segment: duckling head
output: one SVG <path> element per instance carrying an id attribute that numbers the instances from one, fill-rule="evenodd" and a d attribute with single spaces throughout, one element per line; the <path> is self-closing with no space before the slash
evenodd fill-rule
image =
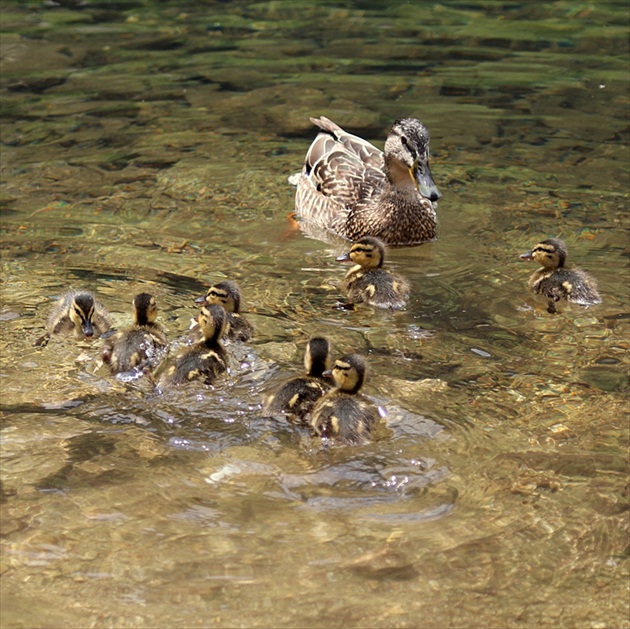
<path id="1" fill-rule="evenodd" d="M 94 333 L 92 321 L 95 309 L 95 303 L 92 294 L 87 292 L 79 292 L 73 297 L 69 312 L 69 316 L 76 328 L 80 327 L 83 333 L 87 337 L 92 337 Z"/>
<path id="2" fill-rule="evenodd" d="M 351 261 L 366 269 L 380 268 L 383 264 L 385 252 L 385 248 L 382 242 L 376 238 L 370 237 L 363 237 L 352 244 L 349 252 L 335 259 L 340 262 Z"/>
<path id="3" fill-rule="evenodd" d="M 520 255 L 519 258 L 525 260 L 534 260 L 540 264 L 546 269 L 551 270 L 564 267 L 567 255 L 567 250 L 566 246 L 561 240 L 551 238 L 539 243 L 530 251 Z"/>
<path id="4" fill-rule="evenodd" d="M 195 303 L 206 304 L 217 304 L 223 307 L 227 312 L 239 314 L 241 297 L 239 288 L 236 283 L 230 280 L 226 280 L 210 287 L 205 296 L 195 299 Z"/>
<path id="5" fill-rule="evenodd" d="M 395 122 L 384 146 L 384 153 L 386 170 L 394 184 L 401 187 L 410 186 L 415 186 L 421 195 L 434 203 L 442 196 L 433 180 L 429 165 L 429 133 L 425 126 L 418 120 L 414 118 L 403 118 Z"/>
<path id="6" fill-rule="evenodd" d="M 133 301 L 134 317 L 134 323 L 137 325 L 150 325 L 155 323 L 158 313 L 157 305 L 154 297 L 148 293 L 140 293 L 134 297 Z"/>
<path id="7" fill-rule="evenodd" d="M 307 345 L 304 358 L 304 363 L 307 374 L 312 377 L 321 378 L 324 372 L 330 369 L 331 357 L 331 348 L 330 343 L 327 339 L 320 337 L 315 337 L 310 339 Z"/>
<path id="8" fill-rule="evenodd" d="M 324 376 L 332 375 L 338 389 L 346 393 L 354 394 L 358 392 L 363 385 L 365 379 L 367 368 L 367 363 L 364 357 L 359 354 L 350 354 L 336 360 L 331 371 L 324 372 Z"/>
<path id="9" fill-rule="evenodd" d="M 226 312 L 223 307 L 215 304 L 208 304 L 202 308 L 197 318 L 205 342 L 218 342 L 224 333 L 225 328 L 227 321 Z"/>

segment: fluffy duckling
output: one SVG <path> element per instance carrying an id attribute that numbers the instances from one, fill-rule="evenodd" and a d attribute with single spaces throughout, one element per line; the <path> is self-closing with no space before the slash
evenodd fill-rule
<path id="1" fill-rule="evenodd" d="M 365 442 L 369 437 L 372 427 L 377 421 L 379 416 L 376 408 L 360 391 L 365 379 L 367 366 L 365 358 L 358 354 L 351 354 L 336 360 L 330 373 L 335 381 L 336 388 L 322 397 L 315 405 L 311 413 L 310 423 L 316 434 L 322 437 L 330 438 L 343 443 L 352 444 Z"/>
<path id="2" fill-rule="evenodd" d="M 112 373 L 117 373 L 129 371 L 135 368 L 144 369 L 153 369 L 164 356 L 167 345 L 167 339 L 163 328 L 157 321 L 158 309 L 155 299 L 150 293 L 140 293 L 134 297 L 132 302 L 133 308 L 133 326 L 125 331 L 120 331 L 105 340 L 102 355 L 103 361 L 108 364 Z"/>
<path id="3" fill-rule="evenodd" d="M 55 305 L 49 316 L 47 324 L 48 332 L 36 342 L 36 345 L 46 345 L 52 335 L 57 335 L 73 336 L 78 339 L 91 338 L 95 333 L 99 336 L 111 329 L 111 318 L 105 307 L 95 299 L 93 294 L 88 291 L 70 291 L 62 296 Z"/>
<path id="4" fill-rule="evenodd" d="M 561 240 L 551 238 L 539 243 L 529 252 L 519 255 L 522 260 L 534 260 L 543 266 L 531 275 L 528 282 L 530 290 L 549 299 L 547 311 L 551 313 L 556 313 L 556 302 L 563 300 L 585 306 L 598 304 L 602 301 L 597 288 L 596 281 L 587 273 L 577 268 L 568 269 L 564 267 L 567 256 L 567 247 Z"/>
<path id="5" fill-rule="evenodd" d="M 201 332 L 203 336 L 203 340 L 195 344 L 177 358 L 175 362 L 166 372 L 159 385 L 177 385 L 196 380 L 200 380 L 207 384 L 212 384 L 217 376 L 227 371 L 227 355 L 221 341 L 226 325 L 226 312 L 222 307 L 215 304 L 209 304 L 202 308 L 197 318 Z"/>
<path id="6" fill-rule="evenodd" d="M 304 362 L 306 375 L 293 378 L 281 386 L 277 392 L 269 397 L 263 410 L 263 414 L 268 415 L 284 414 L 303 420 L 312 409 L 314 404 L 331 388 L 330 384 L 325 380 L 323 375 L 326 370 L 330 369 L 331 357 L 331 348 L 330 343 L 326 338 L 315 337 L 310 339 L 306 347 Z"/>
<path id="7" fill-rule="evenodd" d="M 237 284 L 230 280 L 226 280 L 210 287 L 205 296 L 195 299 L 195 303 L 204 304 L 217 304 L 223 307 L 227 314 L 226 338 L 232 340 L 247 341 L 252 337 L 254 330 L 253 326 L 240 312 L 241 295 L 240 290 Z"/>
<path id="8" fill-rule="evenodd" d="M 372 237 L 365 237 L 356 241 L 351 247 L 349 252 L 335 259 L 340 262 L 352 261 L 356 265 L 349 270 L 345 278 L 344 287 L 352 304 L 365 303 L 382 308 L 403 309 L 409 297 L 410 289 L 409 283 L 405 278 L 382 269 L 386 249 L 381 241 Z"/>

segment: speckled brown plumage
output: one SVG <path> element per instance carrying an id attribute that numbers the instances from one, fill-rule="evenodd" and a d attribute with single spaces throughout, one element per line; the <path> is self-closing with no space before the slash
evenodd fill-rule
<path id="1" fill-rule="evenodd" d="M 376 237 L 390 245 L 415 245 L 434 240 L 437 236 L 437 219 L 435 209 L 440 194 L 432 179 L 429 164 L 429 133 L 421 122 L 412 118 L 397 120 L 393 126 L 382 152 L 367 141 L 346 132 L 332 121 L 322 116 L 310 120 L 321 129 L 307 153 L 303 170 L 297 178 L 295 209 L 297 215 L 312 224 L 350 240 L 355 240 L 367 235 Z"/>

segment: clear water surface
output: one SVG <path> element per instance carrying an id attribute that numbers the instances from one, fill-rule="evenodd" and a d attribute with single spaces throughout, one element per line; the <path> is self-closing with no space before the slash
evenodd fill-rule
<path id="1" fill-rule="evenodd" d="M 0 319 L 2 419 L 1 526 L 2 627 L 37 627 L 628 627 L 628 15 L 626 2 L 335 2 L 105 2 L 4 2 L 2 10 L 2 305 Z M 393 119 L 416 115 L 431 129 L 432 170 L 442 193 L 438 242 L 389 252 L 388 263 L 411 280 L 414 294 L 407 311 L 335 310 L 345 269 L 333 260 L 343 248 L 289 230 L 293 196 L 286 177 L 298 169 L 315 131 L 308 118 L 323 114 L 381 146 Z M 196 309 L 192 299 L 226 276 L 240 282 L 246 313 L 258 330 L 252 343 L 230 346 L 232 373 L 214 386 L 157 393 L 146 380 L 127 383 L 111 378 L 99 362 L 99 343 L 54 340 L 45 348 L 35 347 L 55 297 L 71 287 L 90 288 L 109 306 L 118 325 L 127 324 L 132 295 L 143 290 L 155 293 L 171 337 L 179 344 Z M 337 355 L 352 350 L 368 354 L 371 368 L 366 393 L 389 411 L 373 442 L 361 447 L 324 447 L 306 432 L 260 414 L 261 396 L 300 368 L 305 340 L 316 333 L 330 337 Z M 551 235 L 565 239 L 572 259 L 597 277 L 605 303 L 589 309 L 569 307 L 553 317 L 525 289 L 532 268 L 517 255 Z"/>

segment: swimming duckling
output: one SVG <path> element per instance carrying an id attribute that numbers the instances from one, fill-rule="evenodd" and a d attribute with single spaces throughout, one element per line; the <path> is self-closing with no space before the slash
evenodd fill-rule
<path id="1" fill-rule="evenodd" d="M 429 132 L 421 122 L 414 118 L 399 119 L 394 124 L 386 140 L 383 152 L 365 140 L 347 132 L 326 117 L 310 119 L 320 130 L 307 152 L 302 172 L 289 180 L 297 183 L 295 210 L 305 221 L 350 240 L 355 240 L 367 235 L 374 236 L 391 245 L 404 246 L 417 245 L 437 238 L 436 202 L 441 195 L 433 181 L 429 166 Z"/>
<path id="2" fill-rule="evenodd" d="M 246 341 L 252 337 L 254 330 L 253 326 L 240 312 L 241 293 L 237 284 L 230 280 L 226 280 L 210 287 L 205 296 L 195 299 L 195 303 L 204 304 L 217 304 L 223 307 L 227 314 L 226 338 L 231 340 Z"/>
<path id="3" fill-rule="evenodd" d="M 356 241 L 351 247 L 349 252 L 335 259 L 340 262 L 353 261 L 356 265 L 348 271 L 344 282 L 344 286 L 351 303 L 366 303 L 381 308 L 402 309 L 409 297 L 410 289 L 409 283 L 405 278 L 382 269 L 385 252 L 385 247 L 381 241 L 372 237 L 365 237 Z"/>
<path id="4" fill-rule="evenodd" d="M 324 380 L 323 373 L 330 368 L 331 356 L 331 350 L 330 343 L 326 338 L 315 337 L 310 339 L 307 345 L 304 358 L 304 364 L 307 375 L 293 378 L 281 386 L 277 392 L 269 397 L 263 410 L 263 414 L 267 416 L 281 414 L 293 416 L 301 420 L 310 412 L 314 404 L 332 387 Z"/>
<path id="5" fill-rule="evenodd" d="M 539 243 L 529 252 L 519 255 L 522 260 L 534 260 L 542 264 L 542 268 L 534 272 L 530 277 L 528 283 L 530 290 L 549 299 L 547 311 L 552 314 L 556 312 L 556 302 L 564 300 L 584 306 L 599 304 L 602 300 L 597 289 L 596 281 L 590 275 L 578 268 L 566 269 L 564 267 L 568 252 L 566 246 L 561 240 L 551 238 Z"/>
<path id="6" fill-rule="evenodd" d="M 345 443 L 352 444 L 365 442 L 369 437 L 372 428 L 379 418 L 377 409 L 366 397 L 359 392 L 365 380 L 367 366 L 365 358 L 358 354 L 351 354 L 336 360 L 331 372 L 324 372 L 332 375 L 337 387 L 317 401 L 312 411 L 310 423 L 316 434 L 322 437 L 330 438 Z"/>
<path id="7" fill-rule="evenodd" d="M 200 380 L 207 384 L 212 384 L 216 377 L 227 370 L 227 355 L 221 341 L 226 325 L 226 312 L 221 306 L 214 304 L 209 304 L 202 308 L 197 318 L 201 332 L 203 336 L 203 340 L 195 344 L 176 359 L 175 364 L 168 369 L 161 380 L 160 385 L 181 384 L 195 380 Z"/>
<path id="8" fill-rule="evenodd" d="M 158 308 L 154 297 L 147 293 L 140 293 L 133 298 L 133 326 L 127 330 L 118 332 L 105 340 L 102 355 L 103 361 L 108 364 L 112 373 L 126 372 L 136 368 L 143 370 L 154 368 L 164 356 L 167 344 L 166 335 L 161 325 L 157 322 Z"/>
<path id="9" fill-rule="evenodd" d="M 36 345 L 46 345 L 52 335 L 73 335 L 79 339 L 94 337 L 95 332 L 99 336 L 111 329 L 111 318 L 105 307 L 95 299 L 93 294 L 88 291 L 70 291 L 62 296 L 55 305 L 49 316 L 47 324 L 48 332 L 36 342 Z"/>

